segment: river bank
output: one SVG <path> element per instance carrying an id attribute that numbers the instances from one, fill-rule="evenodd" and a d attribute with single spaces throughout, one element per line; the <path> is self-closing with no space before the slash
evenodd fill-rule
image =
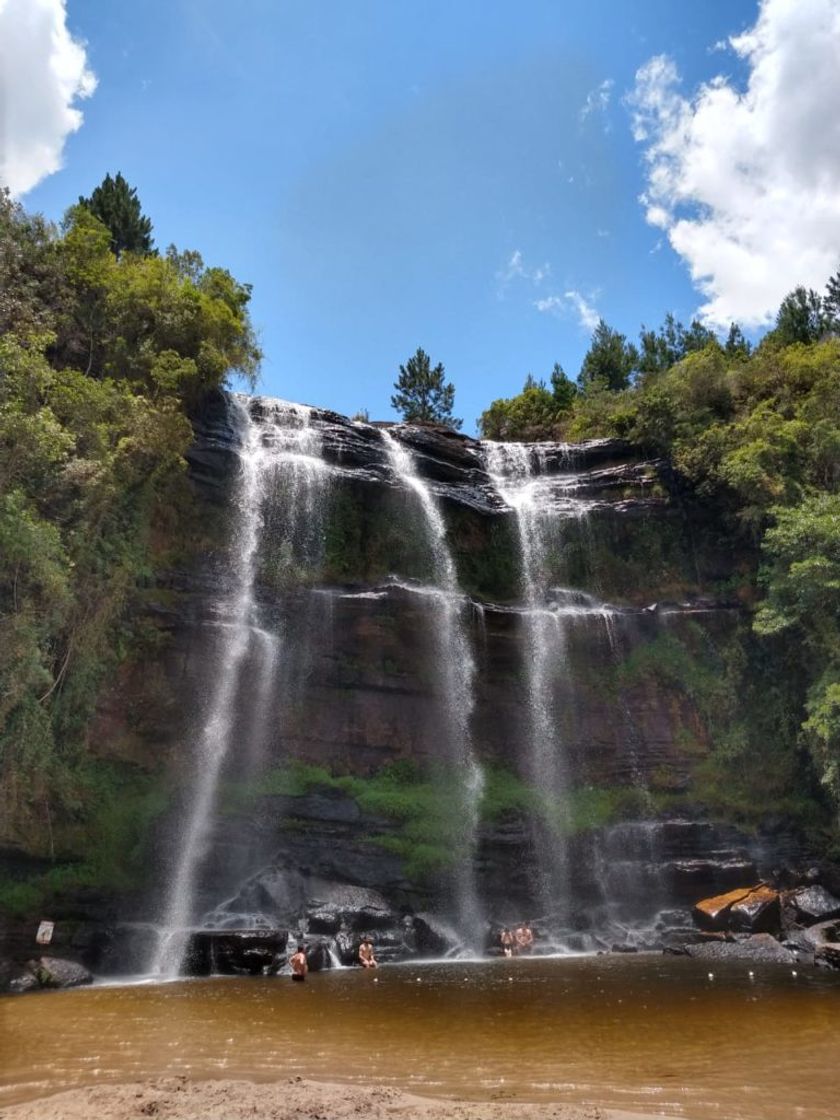
<path id="1" fill-rule="evenodd" d="M 1 1120 L 88 1120 L 93 1115 L 99 1120 L 133 1120 L 152 1116 L 167 1120 L 307 1120 L 341 1120 L 362 1115 L 371 1120 L 489 1120 L 657 1120 L 662 1116 L 564 1104 L 526 1104 L 506 1100 L 475 1102 L 419 1097 L 393 1088 L 353 1086 L 313 1082 L 296 1077 L 265 1085 L 233 1080 L 191 1081 L 182 1076 L 149 1081 L 85 1088 L 1 1109 Z"/>

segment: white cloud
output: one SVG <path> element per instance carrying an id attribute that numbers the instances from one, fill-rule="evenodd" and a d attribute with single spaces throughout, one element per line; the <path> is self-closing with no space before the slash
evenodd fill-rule
<path id="1" fill-rule="evenodd" d="M 505 266 L 496 273 L 498 298 L 503 298 L 508 287 L 514 282 L 520 280 L 525 281 L 535 286 L 539 286 L 551 274 L 551 268 L 549 262 L 533 267 L 526 266 L 521 250 L 515 249 Z"/>
<path id="2" fill-rule="evenodd" d="M 0 0 L 0 181 L 16 195 L 24 194 L 62 166 L 62 153 L 65 139 L 82 125 L 83 116 L 74 103 L 91 95 L 96 87 L 96 78 L 88 67 L 84 44 L 73 39 L 67 27 L 65 0 Z"/>
<path id="3" fill-rule="evenodd" d="M 698 312 L 709 325 L 724 327 L 734 319 L 749 327 L 768 323 L 787 291 L 799 283 L 821 289 L 840 258 L 840 27 L 840 0 L 763 0 L 754 26 L 728 43 L 750 68 L 746 89 L 740 90 L 721 76 L 701 86 L 690 100 L 679 91 L 679 74 L 671 58 L 657 55 L 638 71 L 629 103 L 633 112 L 633 135 L 645 148 L 647 184 L 643 198 L 648 222 L 666 231 L 671 245 L 688 265 L 693 282 L 707 299 Z"/>
<path id="4" fill-rule="evenodd" d="M 596 88 L 588 93 L 580 112 L 580 121 L 584 121 L 594 112 L 605 112 L 609 105 L 614 84 L 613 80 L 607 79 L 599 84 Z"/>
<path id="5" fill-rule="evenodd" d="M 553 295 L 535 301 L 534 305 L 538 312 L 564 316 L 573 310 L 576 315 L 581 326 L 590 331 L 596 327 L 601 316 L 594 306 L 577 290 L 573 289 L 565 292 L 563 296 Z"/>

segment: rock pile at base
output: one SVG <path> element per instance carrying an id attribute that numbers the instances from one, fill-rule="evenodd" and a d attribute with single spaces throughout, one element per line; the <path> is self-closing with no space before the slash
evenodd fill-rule
<path id="1" fill-rule="evenodd" d="M 824 967 L 840 968 L 840 900 L 821 884 L 812 884 L 785 890 L 776 889 L 765 882 L 697 901 L 691 913 L 700 932 L 698 943 L 690 943 L 668 950 L 697 958 L 718 960 L 739 959 L 786 962 L 803 961 Z"/>

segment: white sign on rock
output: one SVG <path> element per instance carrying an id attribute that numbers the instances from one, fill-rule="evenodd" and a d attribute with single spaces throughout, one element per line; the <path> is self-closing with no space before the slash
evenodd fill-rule
<path id="1" fill-rule="evenodd" d="M 45 920 L 40 922 L 36 935 L 36 943 L 40 945 L 49 945 L 52 940 L 55 924 L 54 922 Z"/>

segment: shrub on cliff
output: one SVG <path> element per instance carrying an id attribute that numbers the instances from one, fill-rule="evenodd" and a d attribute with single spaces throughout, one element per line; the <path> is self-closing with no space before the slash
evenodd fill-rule
<path id="1" fill-rule="evenodd" d="M 94 786 L 85 738 L 100 682 L 130 646 L 132 636 L 124 621 L 132 594 L 153 566 L 182 483 L 185 451 L 192 436 L 186 410 L 203 391 L 221 386 L 233 372 L 253 379 L 260 357 L 248 315 L 249 289 L 221 269 L 205 268 L 198 255 L 169 251 L 165 257 L 113 252 L 112 233 L 84 205 L 71 208 L 61 230 L 25 212 L 4 193 L 0 197 L 0 822 L 0 837 L 46 853 L 61 850 L 64 826 L 82 811 Z"/>

